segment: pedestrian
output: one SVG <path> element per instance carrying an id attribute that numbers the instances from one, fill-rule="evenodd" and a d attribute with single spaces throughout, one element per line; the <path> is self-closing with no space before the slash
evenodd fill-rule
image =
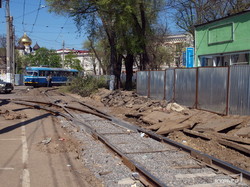
<path id="1" fill-rule="evenodd" d="M 47 87 L 51 87 L 53 85 L 51 84 L 52 78 L 50 74 L 49 73 L 46 79 L 47 79 Z"/>

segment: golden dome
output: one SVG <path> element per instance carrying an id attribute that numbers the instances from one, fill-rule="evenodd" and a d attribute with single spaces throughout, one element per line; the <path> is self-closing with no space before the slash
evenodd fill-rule
<path id="1" fill-rule="evenodd" d="M 26 46 L 30 46 L 32 43 L 32 41 L 26 34 L 25 32 L 24 35 L 20 38 L 18 43 L 21 44 L 25 45 Z"/>

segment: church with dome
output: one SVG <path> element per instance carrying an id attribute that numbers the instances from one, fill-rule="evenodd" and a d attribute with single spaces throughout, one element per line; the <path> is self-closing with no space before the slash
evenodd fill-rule
<path id="1" fill-rule="evenodd" d="M 33 47 L 33 48 L 31 47 L 32 43 L 32 40 L 28 37 L 26 33 L 24 33 L 24 35 L 20 38 L 18 42 L 18 46 L 15 48 L 19 51 L 20 55 L 26 55 L 31 53 L 34 52 L 40 48 L 40 46 L 36 43 Z"/>

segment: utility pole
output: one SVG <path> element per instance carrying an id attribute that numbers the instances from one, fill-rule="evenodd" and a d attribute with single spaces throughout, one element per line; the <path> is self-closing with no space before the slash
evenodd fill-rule
<path id="1" fill-rule="evenodd" d="M 11 78 L 10 65 L 11 61 L 10 63 L 11 57 L 11 46 L 10 29 L 10 15 L 9 4 L 9 0 L 6 0 L 6 21 L 7 25 L 5 26 L 7 26 L 6 39 L 6 57 L 7 73 L 6 71 L 7 75 L 7 80 L 5 81 L 10 82 L 11 82 Z"/>
<path id="2" fill-rule="evenodd" d="M 14 70 L 16 69 L 15 66 L 16 66 L 15 59 L 15 29 L 13 25 L 13 17 L 12 19 L 12 25 L 11 26 L 12 30 L 11 35 L 12 33 L 11 41 L 12 39 L 12 67 L 13 79 L 13 83 L 15 80 L 15 74 L 18 73 Z"/>
<path id="3" fill-rule="evenodd" d="M 64 57 L 65 59 L 64 52 L 65 44 L 64 39 L 62 45 L 63 49 L 63 53 L 62 62 L 62 66 L 64 69 Z"/>

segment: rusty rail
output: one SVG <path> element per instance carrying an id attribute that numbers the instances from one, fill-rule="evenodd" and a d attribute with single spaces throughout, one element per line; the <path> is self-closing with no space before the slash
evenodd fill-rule
<path id="1" fill-rule="evenodd" d="M 250 178 L 250 172 L 244 170 L 234 166 L 231 164 L 206 154 L 187 146 L 162 136 L 156 134 L 151 131 L 146 130 L 109 115 L 91 106 L 86 104 L 87 103 L 79 102 L 83 105 L 92 109 L 97 112 L 87 112 L 94 115 L 98 112 L 101 116 L 108 120 L 110 120 L 117 124 L 127 128 L 138 132 L 142 132 L 146 134 L 150 137 L 158 141 L 166 143 L 170 145 L 178 148 L 188 153 L 193 157 L 205 163 L 209 166 L 213 168 L 222 170 L 224 173 L 237 174 L 242 174 L 243 179 L 247 180 L 249 184 Z M 77 119 L 73 118 L 71 112 L 67 111 L 68 114 L 66 114 L 44 107 L 34 104 L 28 103 L 28 101 L 18 101 L 13 100 L 11 101 L 15 103 L 33 107 L 36 109 L 42 109 L 50 112 L 56 115 L 60 115 L 64 117 L 69 120 L 73 121 L 74 124 L 79 124 L 85 126 L 85 131 L 92 135 L 95 138 L 101 141 L 120 156 L 124 163 L 126 165 L 133 171 L 139 172 L 143 178 L 141 182 L 148 186 L 165 186 L 160 180 L 156 178 L 145 170 L 137 163 L 131 160 L 124 154 L 109 142 L 105 137 L 98 133 L 85 123 Z M 30 102 L 34 102 L 44 104 L 57 106 L 62 108 L 62 106 L 51 103 L 46 102 L 34 101 L 29 101 Z M 67 107 L 67 108 L 84 112 L 86 112 L 86 110 L 81 109 L 73 107 Z"/>

